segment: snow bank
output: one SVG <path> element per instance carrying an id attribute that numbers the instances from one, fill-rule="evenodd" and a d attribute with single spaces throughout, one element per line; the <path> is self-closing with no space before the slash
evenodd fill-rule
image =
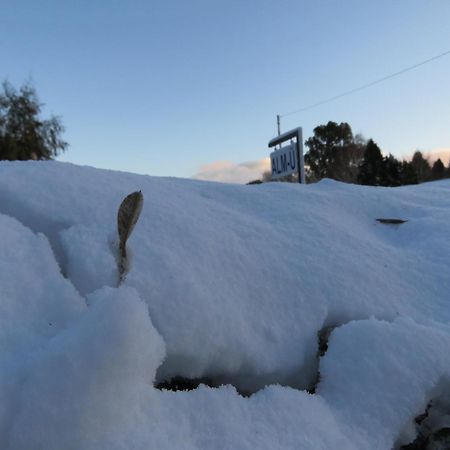
<path id="1" fill-rule="evenodd" d="M 79 449 L 112 448 L 133 448 L 130 441 L 125 447 L 120 444 L 146 424 L 142 420 L 138 422 L 142 405 L 151 404 L 152 377 L 164 356 L 164 343 L 152 325 L 145 306 L 134 291 L 122 289 L 116 290 L 106 288 L 89 296 L 89 309 L 68 329 L 51 339 L 25 379 L 15 406 L 15 415 L 9 443 L 11 449 L 53 449 L 72 448 Z"/>
<path id="2" fill-rule="evenodd" d="M 2 448 L 240 448 L 385 448 L 414 439 L 413 418 L 424 410 L 436 387 L 448 376 L 448 348 L 450 313 L 450 183 L 446 181 L 393 189 L 355 186 L 328 181 L 306 186 L 279 184 L 239 186 L 135 175 L 51 162 L 0 163 L 0 228 L 3 232 L 0 256 L 0 443 Z M 177 376 L 205 378 L 232 384 L 242 391 L 255 392 L 271 382 L 302 389 L 311 387 L 317 376 L 317 332 L 328 326 L 338 327 L 331 334 L 328 354 L 320 362 L 321 381 L 314 396 L 286 387 L 268 387 L 249 398 L 241 398 L 233 388 L 200 388 L 191 392 L 160 392 L 152 384 Z M 117 208 L 125 195 L 141 189 L 145 208 L 129 242 L 130 271 L 118 290 L 116 220 Z M 374 220 L 380 217 L 395 217 L 409 220 L 401 225 L 383 225 Z"/>
<path id="3" fill-rule="evenodd" d="M 9 355 L 23 347 L 31 345 L 38 345 L 40 339 L 52 336 L 66 326 L 68 322 L 78 315 L 85 308 L 85 302 L 68 281 L 61 277 L 60 270 L 55 260 L 50 246 L 44 235 L 36 235 L 13 218 L 0 214 L 0 299 L 0 355 Z"/>
<path id="4" fill-rule="evenodd" d="M 317 391 L 345 423 L 351 424 L 355 443 L 357 435 L 361 439 L 358 448 L 379 449 L 392 449 L 395 443 L 407 444 L 415 439 L 414 417 L 425 412 L 428 403 L 433 397 L 433 391 L 441 382 L 450 377 L 450 333 L 432 328 L 418 325 L 410 319 L 402 318 L 390 323 L 373 319 L 352 322 L 335 329 L 330 338 L 329 350 L 321 361 L 321 382 Z M 357 429 L 364 430 L 362 437 Z"/>
<path id="5" fill-rule="evenodd" d="M 272 385 L 248 399 L 240 397 L 232 387 L 216 389 L 201 387 L 191 392 L 161 392 L 158 396 L 159 402 L 158 407 L 162 407 L 166 417 L 156 416 L 153 409 L 148 422 L 162 424 L 152 428 L 149 438 L 152 448 L 227 449 L 243 449 L 247 450 L 260 449 L 321 449 L 344 448 L 350 450 L 356 449 L 351 440 L 344 435 L 339 424 L 322 398 L 291 389 Z M 172 428 L 175 422 L 178 426 L 176 433 Z"/>

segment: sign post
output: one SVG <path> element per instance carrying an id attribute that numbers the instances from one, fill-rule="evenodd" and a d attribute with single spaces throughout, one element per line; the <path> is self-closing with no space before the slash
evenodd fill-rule
<path id="1" fill-rule="evenodd" d="M 305 184 L 304 158 L 303 153 L 303 147 L 302 128 L 298 127 L 280 135 L 270 140 L 268 145 L 270 149 L 280 144 L 280 148 L 270 154 L 271 162 L 272 179 L 277 179 L 297 172 L 299 183 Z M 281 146 L 282 143 L 287 141 L 291 140 L 290 145 Z M 292 141 L 294 138 L 296 141 Z"/>

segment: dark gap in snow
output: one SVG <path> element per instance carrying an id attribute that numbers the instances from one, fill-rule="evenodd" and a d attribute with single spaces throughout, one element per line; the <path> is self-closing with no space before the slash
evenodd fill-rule
<path id="1" fill-rule="evenodd" d="M 319 358 L 323 356 L 324 356 L 328 349 L 328 343 L 329 337 L 332 331 L 334 330 L 335 326 L 327 326 L 318 331 L 318 348 L 317 357 Z"/>
<path id="2" fill-rule="evenodd" d="M 212 388 L 217 388 L 223 386 L 232 386 L 236 390 L 238 394 L 244 397 L 249 397 L 258 392 L 271 385 L 276 385 L 309 392 L 308 385 L 303 385 L 300 381 L 304 375 L 305 369 L 300 369 L 290 374 L 278 373 L 279 374 L 253 375 L 249 374 L 243 375 L 220 374 L 208 375 L 196 378 L 190 378 L 179 375 L 157 375 L 156 380 L 154 384 L 155 388 L 162 390 L 183 391 L 189 391 L 195 389 L 202 384 Z M 308 376 L 309 380 L 313 378 Z"/>
<path id="3" fill-rule="evenodd" d="M 158 383 L 155 387 L 160 390 L 183 391 L 190 391 L 196 389 L 201 384 L 213 387 L 210 378 L 202 378 L 190 379 L 180 376 L 176 376 L 169 380 Z"/>
<path id="4" fill-rule="evenodd" d="M 207 376 L 196 378 L 188 378 L 180 375 L 170 376 L 167 370 L 168 361 L 159 368 L 159 374 L 156 378 L 155 387 L 160 390 L 183 391 L 190 391 L 198 388 L 202 384 L 212 388 L 217 388 L 221 386 L 233 386 L 240 395 L 244 397 L 249 397 L 270 385 L 276 385 L 288 387 L 301 391 L 305 391 L 311 394 L 315 394 L 321 379 L 320 368 L 320 359 L 325 355 L 328 350 L 329 339 L 333 331 L 337 328 L 355 320 L 365 320 L 364 316 L 357 319 L 351 319 L 341 322 L 334 320 L 326 320 L 323 326 L 317 333 L 317 349 L 315 355 L 315 363 L 307 369 L 303 367 L 290 374 L 267 374 L 263 376 L 259 376 L 248 374 L 244 375 L 221 375 Z M 305 380 L 311 380 L 305 384 Z"/>
<path id="5" fill-rule="evenodd" d="M 167 381 L 163 381 L 155 385 L 156 388 L 160 390 L 183 391 L 191 391 L 197 389 L 201 385 L 205 385 L 212 388 L 217 388 L 224 385 L 232 385 L 229 383 L 221 383 L 217 382 L 212 379 L 207 377 L 197 378 L 191 379 L 180 376 L 176 376 Z M 236 388 L 236 386 L 233 386 L 240 395 L 244 397 L 250 397 L 253 393 L 248 392 L 244 392 Z"/>
<path id="6" fill-rule="evenodd" d="M 312 394 L 316 394 L 317 387 L 320 382 L 321 378 L 320 369 L 320 359 L 325 355 L 328 350 L 328 345 L 330 336 L 333 331 L 337 328 L 345 325 L 355 320 L 365 320 L 364 316 L 358 318 L 350 319 L 340 322 L 333 320 L 329 320 L 325 321 L 324 325 L 317 333 L 317 342 L 316 365 L 316 374 L 313 382 L 310 387 L 306 389 L 308 393 Z M 391 321 L 386 318 L 382 320 Z"/>
<path id="7" fill-rule="evenodd" d="M 416 418 L 415 420 L 418 426 L 418 433 L 416 439 L 412 443 L 400 446 L 397 450 L 450 450 L 450 426 L 445 426 L 434 430 L 427 426 L 425 421 L 422 423 L 418 423 Z"/>
<path id="8" fill-rule="evenodd" d="M 407 444 L 395 446 L 399 450 L 450 450 L 450 380 L 442 380 L 435 388 L 427 405 L 424 411 L 414 418 L 414 424 L 417 432 L 416 437 L 413 441 Z"/>
<path id="9" fill-rule="evenodd" d="M 175 376 L 166 379 L 160 377 L 155 384 L 156 388 L 161 390 L 182 391 L 190 391 L 195 389 L 202 384 L 212 388 L 216 388 L 226 385 L 233 386 L 240 395 L 244 397 L 249 397 L 268 386 L 275 384 L 292 388 L 298 390 L 303 390 L 311 394 L 315 393 L 318 384 L 320 380 L 319 363 L 320 359 L 326 352 L 328 348 L 328 340 L 331 333 L 336 327 L 342 324 L 324 326 L 317 334 L 317 341 L 318 345 L 316 355 L 316 360 L 317 367 L 315 368 L 316 374 L 309 379 L 314 379 L 313 383 L 309 386 L 301 386 L 298 381 L 301 377 L 301 373 L 304 369 L 287 376 L 280 375 L 277 377 L 273 375 L 268 375 L 262 378 L 248 375 L 245 378 L 241 376 L 224 375 L 208 376 L 196 378 L 188 378 L 181 376 Z"/>
<path id="10" fill-rule="evenodd" d="M 316 365 L 311 377 L 314 381 L 308 386 L 301 386 L 298 382 L 304 369 L 296 372 L 288 376 L 268 376 L 261 378 L 248 375 L 244 378 L 241 376 L 221 375 L 200 377 L 198 378 L 188 378 L 178 375 L 170 378 L 158 377 L 154 387 L 161 390 L 182 391 L 189 391 L 197 389 L 202 384 L 212 388 L 216 388 L 226 385 L 233 386 L 240 395 L 244 397 L 249 397 L 268 386 L 275 384 L 292 388 L 298 390 L 303 390 L 311 394 L 315 394 L 318 385 L 320 381 L 320 375 L 319 366 L 320 358 L 325 355 L 328 349 L 328 339 L 334 329 L 345 323 L 331 324 L 324 325 L 317 333 Z"/>
<path id="11" fill-rule="evenodd" d="M 431 405 L 431 400 L 427 405 L 424 413 L 418 415 L 414 420 L 417 430 L 417 436 L 415 440 L 411 443 L 398 447 L 401 450 L 418 450 L 427 448 L 427 442 L 429 433 L 424 433 L 423 427 L 422 425 L 424 421 L 428 416 Z"/>
<path id="12" fill-rule="evenodd" d="M 328 349 L 328 343 L 329 337 L 332 332 L 337 326 L 325 326 L 317 332 L 318 339 L 317 362 L 317 373 L 313 384 L 307 391 L 311 394 L 315 394 L 316 390 L 321 378 L 320 373 L 319 367 L 320 363 L 320 358 L 324 356 Z"/>
<path id="13" fill-rule="evenodd" d="M 308 393 L 315 394 L 321 379 L 320 368 L 320 359 L 325 355 L 328 350 L 329 339 L 332 333 L 335 329 L 345 325 L 353 321 L 365 320 L 369 317 L 359 316 L 360 317 L 346 318 L 340 317 L 340 321 L 336 317 L 332 318 L 328 317 L 323 326 L 317 333 L 317 342 L 316 365 L 316 374 L 313 383 L 306 389 Z M 389 322 L 392 322 L 393 319 L 386 316 L 377 317 L 377 319 Z"/>

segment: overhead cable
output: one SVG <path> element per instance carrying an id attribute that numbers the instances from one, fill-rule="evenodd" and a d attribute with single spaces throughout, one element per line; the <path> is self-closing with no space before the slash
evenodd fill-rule
<path id="1" fill-rule="evenodd" d="M 375 80 L 366 84 L 360 86 L 342 93 L 317 102 L 295 110 L 279 115 L 280 117 L 284 117 L 288 116 L 311 109 L 316 107 L 336 100 L 373 86 L 410 71 L 431 62 L 441 58 L 450 54 L 450 50 L 447 51 L 435 56 L 405 68 L 399 71 Z"/>

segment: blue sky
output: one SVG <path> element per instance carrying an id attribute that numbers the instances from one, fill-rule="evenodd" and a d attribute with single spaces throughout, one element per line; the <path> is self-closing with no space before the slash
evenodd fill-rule
<path id="1" fill-rule="evenodd" d="M 187 1 L 90 1 L 17 0 L 1 3 L 0 29 L 1 75 L 17 86 L 31 79 L 46 107 L 45 114 L 60 114 L 66 127 L 65 137 L 71 146 L 61 160 L 107 168 L 159 175 L 190 177 L 211 164 L 220 171 L 222 161 L 251 164 L 268 155 L 267 141 L 276 134 L 275 116 L 302 107 L 381 77 L 450 49 L 450 4 L 447 0 L 333 1 L 243 1 L 199 0 Z M 374 139 L 384 151 L 401 156 L 420 149 L 426 152 L 450 147 L 450 55 L 352 96 L 282 119 L 282 131 L 302 125 L 305 138 L 311 135 L 314 127 L 329 120 L 349 122 L 354 132 Z"/>

